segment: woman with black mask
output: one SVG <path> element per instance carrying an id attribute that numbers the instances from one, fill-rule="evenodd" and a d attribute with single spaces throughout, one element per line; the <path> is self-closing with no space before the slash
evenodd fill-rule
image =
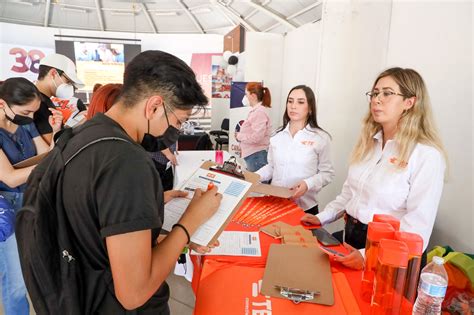
<path id="1" fill-rule="evenodd" d="M 15 169 L 13 165 L 36 155 L 48 152 L 52 147 L 45 142 L 39 134 L 33 121 L 33 114 L 40 108 L 40 94 L 34 84 L 23 78 L 10 78 L 0 84 L 0 194 L 11 204 L 11 208 L 16 211 L 22 206 L 23 194 L 28 176 L 35 166 Z M 22 277 L 15 235 L 13 234 L 0 244 L 0 272 L 3 276 L 2 287 L 2 297 L 5 314 L 29 315 L 29 307 L 26 295 L 26 289 Z M 50 109 L 52 113 L 49 120 L 54 133 L 60 130 L 62 121 L 62 115 L 60 111 Z"/>

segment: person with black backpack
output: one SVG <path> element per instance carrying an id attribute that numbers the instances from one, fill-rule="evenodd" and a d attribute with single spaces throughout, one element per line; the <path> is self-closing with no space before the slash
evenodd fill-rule
<path id="1" fill-rule="evenodd" d="M 19 210 L 22 205 L 23 195 L 26 185 L 27 178 L 35 166 L 15 169 L 13 165 L 50 150 L 50 146 L 43 140 L 37 130 L 33 121 L 33 114 L 40 108 L 40 93 L 33 83 L 24 78 L 17 77 L 8 79 L 0 84 L 0 196 L 5 207 L 14 211 Z M 14 235 L 5 234 L 5 238 L 0 243 L 0 267 L 2 294 L 2 299 L 5 315 L 29 315 L 29 309 L 26 291 L 21 272 L 16 240 Z M 49 126 L 54 134 L 61 128 L 62 115 L 59 111 L 51 110 L 49 118 Z M 3 219 L 11 218 L 11 222 L 2 222 L 12 233 L 14 229 L 14 216 L 5 217 L 8 211 L 2 213 Z M 55 116 L 53 120 L 51 113 Z"/>
<path id="2" fill-rule="evenodd" d="M 197 189 L 189 206 L 178 222 L 161 242 L 157 243 L 164 218 L 164 203 L 174 196 L 183 196 L 183 191 L 164 195 L 159 176 L 147 151 L 154 152 L 159 144 L 157 140 L 164 141 L 175 139 L 181 123 L 188 119 L 194 106 L 204 106 L 208 101 L 189 66 L 175 56 L 159 51 L 145 51 L 134 58 L 125 68 L 123 88 L 117 102 L 104 114 L 98 114 L 77 128 L 65 129 L 56 141 L 56 147 L 29 177 L 24 206 L 17 215 L 16 233 L 24 278 L 35 311 L 40 314 L 169 314 L 169 288 L 165 281 L 181 253 L 198 227 L 216 212 L 222 197 L 215 188 L 203 192 Z"/>

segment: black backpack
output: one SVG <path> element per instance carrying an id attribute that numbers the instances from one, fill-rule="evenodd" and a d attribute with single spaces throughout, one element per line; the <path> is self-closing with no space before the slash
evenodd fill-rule
<path id="1" fill-rule="evenodd" d="M 68 152 L 74 152 L 68 156 L 64 156 L 63 152 L 67 143 L 73 135 L 73 129 L 69 128 L 64 130 L 56 142 L 55 147 L 32 172 L 28 179 L 24 199 L 23 207 L 17 212 L 15 230 L 23 277 L 34 308 L 37 314 L 60 315 L 72 315 L 89 313 L 91 306 L 84 305 L 84 297 L 83 293 L 84 281 L 87 275 L 84 271 L 88 264 L 80 259 L 75 249 L 75 241 L 71 231 L 70 224 L 64 209 L 62 197 L 63 175 L 65 166 L 82 151 L 88 147 L 101 141 L 114 140 L 129 141 L 125 139 L 114 137 L 96 137 L 81 145 L 77 149 L 68 147 Z"/>

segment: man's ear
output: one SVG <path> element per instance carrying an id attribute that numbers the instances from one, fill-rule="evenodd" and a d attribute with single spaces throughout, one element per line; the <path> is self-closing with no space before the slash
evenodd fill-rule
<path id="1" fill-rule="evenodd" d="M 6 102 L 2 99 L 0 99 L 0 109 L 2 109 L 6 106 Z"/>
<path id="2" fill-rule="evenodd" d="M 163 98 L 159 95 L 154 95 L 152 96 L 146 100 L 145 107 L 145 115 L 148 120 L 150 120 L 154 118 L 157 114 L 161 113 L 163 108 L 164 102 Z"/>
<path id="3" fill-rule="evenodd" d="M 51 68 L 48 72 L 47 76 L 49 76 L 53 78 L 58 75 L 59 75 L 59 74 L 55 68 Z"/>

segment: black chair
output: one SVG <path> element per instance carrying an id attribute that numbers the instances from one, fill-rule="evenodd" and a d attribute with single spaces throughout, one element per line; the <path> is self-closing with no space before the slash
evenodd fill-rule
<path id="1" fill-rule="evenodd" d="M 197 140 L 195 150 L 213 150 L 213 145 L 208 134 L 207 133 L 203 133 Z"/>
<path id="2" fill-rule="evenodd" d="M 179 151 L 200 150 L 213 150 L 213 145 L 208 134 L 204 132 L 200 132 L 190 135 L 180 134 L 178 140 L 178 147 Z"/>
<path id="3" fill-rule="evenodd" d="M 214 140 L 215 140 L 216 144 L 216 150 L 222 150 L 222 146 L 225 144 L 229 145 L 229 134 L 228 136 L 229 128 L 229 118 L 224 118 L 221 124 L 221 130 L 213 130 L 209 132 L 210 135 L 216 137 Z"/>

